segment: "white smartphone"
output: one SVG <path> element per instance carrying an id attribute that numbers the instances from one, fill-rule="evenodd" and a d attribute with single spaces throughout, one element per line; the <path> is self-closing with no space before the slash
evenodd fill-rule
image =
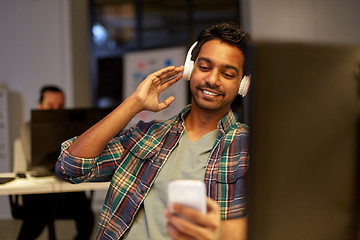
<path id="1" fill-rule="evenodd" d="M 169 203 L 176 203 L 184 205 L 195 209 L 202 212 L 202 213 L 206 213 L 206 193 L 205 186 L 204 182 L 197 180 L 186 180 L 183 179 L 179 180 L 173 180 L 168 183 L 168 199 Z"/>

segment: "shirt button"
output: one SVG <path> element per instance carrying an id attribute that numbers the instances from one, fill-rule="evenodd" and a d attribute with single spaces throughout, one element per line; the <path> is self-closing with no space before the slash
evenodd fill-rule
<path id="1" fill-rule="evenodd" d="M 235 176 L 233 175 L 231 175 L 230 178 L 230 180 L 234 180 Z"/>

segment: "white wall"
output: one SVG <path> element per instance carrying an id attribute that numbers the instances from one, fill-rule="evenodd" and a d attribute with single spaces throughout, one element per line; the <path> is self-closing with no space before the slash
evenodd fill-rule
<path id="1" fill-rule="evenodd" d="M 15 138 L 19 136 L 21 124 L 30 119 L 30 110 L 36 107 L 38 100 L 40 87 L 46 84 L 55 84 L 63 88 L 66 94 L 66 107 L 87 107 L 91 105 L 91 98 L 89 70 L 88 27 L 88 0 L 0 0 L 0 88 L 8 89 L 9 117 L 10 151 L 8 160 L 10 164 L 4 164 L 9 167 L 12 162 L 13 142 Z M 0 196 L 0 218 L 9 217 L 9 203 L 7 197 Z M 0 172 L 10 171 L 6 169 L 0 169 Z"/>
<path id="2" fill-rule="evenodd" d="M 73 1 L 69 0 L 0 0 L 0 27 L 1 31 L 0 46 L 0 85 L 7 87 L 11 91 L 21 94 L 21 109 L 23 120 L 30 120 L 30 109 L 36 107 L 41 86 L 45 84 L 55 84 L 61 86 L 66 92 L 66 103 L 67 107 L 90 105 L 89 55 L 87 36 L 87 0 L 81 0 Z M 86 85 L 82 89 L 82 98 L 75 94 L 74 90 L 77 86 L 78 81 Z"/>
<path id="3" fill-rule="evenodd" d="M 91 105 L 91 96 L 89 70 L 89 55 L 87 26 L 88 22 L 88 15 L 87 0 L 0 0 L 0 27 L 1 31 L 0 44 L 0 87 L 6 88 L 9 94 L 10 118 L 10 141 L 19 136 L 19 130 L 22 123 L 30 119 L 30 110 L 37 107 L 40 87 L 47 84 L 55 84 L 63 88 L 66 94 L 66 107 L 87 107 Z"/>
<path id="4" fill-rule="evenodd" d="M 69 66 L 65 63 L 68 56 L 68 38 L 65 9 L 66 7 L 66 1 L 54 0 L 37 0 L 33 1 L 19 0 L 2 0 L 0 3 L 0 27 L 1 31 L 0 46 L 1 55 L 0 60 L 0 83 L 8 87 L 10 91 L 21 93 L 21 109 L 25 120 L 29 120 L 30 114 L 29 109 L 36 107 L 39 90 L 43 84 L 56 84 L 62 86 L 66 92 L 70 90 Z M 67 101 L 72 102 L 71 96 L 69 96 Z"/>

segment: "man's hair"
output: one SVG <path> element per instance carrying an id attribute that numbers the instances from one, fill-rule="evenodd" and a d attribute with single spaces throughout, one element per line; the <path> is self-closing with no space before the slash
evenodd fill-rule
<path id="1" fill-rule="evenodd" d="M 194 61 L 196 60 L 200 52 L 200 50 L 204 43 L 213 40 L 220 40 L 220 41 L 236 47 L 240 49 L 244 55 L 245 62 L 244 63 L 244 68 L 243 70 L 245 75 L 248 75 L 250 70 L 248 66 L 249 56 L 249 47 L 251 39 L 249 34 L 243 31 L 241 27 L 231 22 L 225 22 L 223 23 L 215 24 L 204 30 L 199 35 L 197 40 L 197 44 L 192 51 L 192 55 L 191 59 Z"/>
<path id="2" fill-rule="evenodd" d="M 58 87 L 53 85 L 47 85 L 49 86 L 45 86 L 41 88 L 40 93 L 39 103 L 43 103 L 42 102 L 44 98 L 44 94 L 46 91 L 57 92 L 62 93 L 63 95 L 63 91 Z"/>

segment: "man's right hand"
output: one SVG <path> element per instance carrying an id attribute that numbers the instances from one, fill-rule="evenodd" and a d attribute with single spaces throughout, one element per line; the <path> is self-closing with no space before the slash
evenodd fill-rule
<path id="1" fill-rule="evenodd" d="M 135 97 L 137 101 L 141 107 L 141 110 L 146 110 L 156 112 L 160 111 L 166 108 L 173 102 L 174 98 L 173 96 L 169 97 L 164 101 L 160 103 L 158 102 L 158 98 L 161 93 L 169 87 L 178 81 L 182 76 L 181 72 L 185 69 L 183 66 L 178 67 L 170 66 L 159 70 L 147 76 L 138 87 L 131 97 Z"/>
<path id="2" fill-rule="evenodd" d="M 98 156 L 104 149 L 107 143 L 128 124 L 133 117 L 142 110 L 146 110 L 155 112 L 160 111 L 168 107 L 174 99 L 174 97 L 170 97 L 159 104 L 158 98 L 161 92 L 162 92 L 175 83 L 182 77 L 183 66 L 178 67 L 170 66 L 157 71 L 147 76 L 138 87 L 134 93 L 123 101 L 116 109 L 76 139 L 71 145 L 68 150 L 71 155 L 84 158 L 90 158 Z"/>

